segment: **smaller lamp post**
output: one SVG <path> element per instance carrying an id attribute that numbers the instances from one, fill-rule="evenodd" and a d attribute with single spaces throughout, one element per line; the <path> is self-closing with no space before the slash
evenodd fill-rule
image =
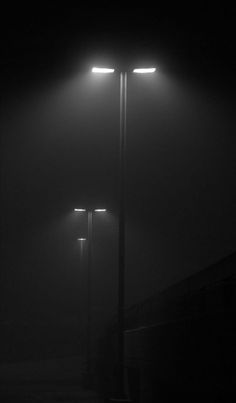
<path id="1" fill-rule="evenodd" d="M 88 223 L 87 221 L 88 229 L 87 228 L 88 236 L 88 259 L 87 282 L 87 342 L 86 346 L 87 354 L 87 369 L 88 383 L 88 387 L 91 383 L 91 318 L 91 279 L 92 257 L 92 241 L 93 241 L 92 237 L 93 217 L 93 213 L 105 212 L 108 210 L 100 208 L 91 210 L 87 210 L 83 208 L 75 208 L 74 211 L 82 213 L 87 211 L 88 217 Z M 77 239 L 81 242 L 81 249 L 83 244 L 86 239 L 84 238 Z"/>

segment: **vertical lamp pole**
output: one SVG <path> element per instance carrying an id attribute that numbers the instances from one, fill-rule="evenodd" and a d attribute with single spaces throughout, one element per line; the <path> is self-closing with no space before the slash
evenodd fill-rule
<path id="1" fill-rule="evenodd" d="M 127 99 L 127 72 L 120 72 L 120 168 L 120 185 L 119 189 L 120 193 L 119 208 L 119 243 L 118 248 L 119 252 L 118 271 L 118 330 L 118 380 L 118 399 L 113 399 L 113 401 L 127 401 L 125 390 L 125 374 L 124 370 L 125 366 L 124 332 L 125 328 L 125 248 L 126 234 L 125 229 L 126 185 L 125 181 L 126 177 L 126 145 Z M 152 67 L 153 68 L 139 68 L 133 69 L 133 73 L 144 74 L 154 73 L 157 69 Z M 115 70 L 110 68 L 106 68 L 92 67 L 92 73 L 114 73 Z"/>
<path id="2" fill-rule="evenodd" d="M 91 275 L 92 253 L 92 224 L 93 220 L 92 211 L 88 211 L 88 259 L 87 280 L 87 310 L 88 314 L 87 327 L 87 367 L 88 381 L 88 385 L 90 385 L 91 377 Z"/>
<path id="3" fill-rule="evenodd" d="M 120 190 L 119 213 L 119 242 L 118 246 L 119 250 L 118 270 L 118 390 L 120 398 L 124 399 L 125 395 L 124 374 L 124 330 L 125 326 L 124 322 L 125 318 L 124 312 L 125 294 L 125 206 L 125 182 L 126 160 L 125 156 L 126 152 L 126 125 L 127 103 L 127 73 L 120 72 L 120 77 Z"/>
<path id="4" fill-rule="evenodd" d="M 80 268 L 83 269 L 84 267 L 84 250 L 86 238 L 78 238 L 77 240 L 79 241 L 80 247 Z M 79 312 L 78 317 L 80 318 L 81 311 L 81 307 L 83 304 L 81 297 L 82 293 L 82 292 L 80 292 L 79 299 Z M 87 352 L 86 353 L 87 355 Z"/>
<path id="5" fill-rule="evenodd" d="M 88 244 L 88 256 L 87 279 L 87 318 L 86 345 L 87 367 L 87 371 L 88 387 L 91 383 L 91 321 L 92 317 L 91 306 L 91 280 L 92 258 L 92 245 L 93 239 L 92 235 L 93 221 L 93 212 L 105 212 L 107 209 L 100 209 L 88 210 L 80 208 L 75 208 L 74 211 L 77 212 L 87 212 L 88 216 L 87 224 Z M 85 240 L 85 238 L 79 238 L 80 241 Z M 82 249 L 82 241 L 81 243 L 81 251 Z"/>

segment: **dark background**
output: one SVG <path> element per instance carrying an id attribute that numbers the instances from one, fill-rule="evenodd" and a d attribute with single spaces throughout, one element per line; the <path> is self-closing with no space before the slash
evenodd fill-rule
<path id="1" fill-rule="evenodd" d="M 2 8 L 1 19 L 1 178 L 2 205 L 1 210 L 2 244 L 1 261 L 1 320 L 22 319 L 32 320 L 48 317 L 57 321 L 83 316 L 86 290 L 86 265 L 81 264 L 77 237 L 86 235 L 86 218 L 72 212 L 74 207 L 105 207 L 109 212 L 94 217 L 93 282 L 93 306 L 94 316 L 98 322 L 116 309 L 117 275 L 117 225 L 118 203 L 119 124 L 119 74 L 102 77 L 90 74 L 91 66 L 98 63 L 129 71 L 141 65 L 155 65 L 158 71 L 152 77 L 128 75 L 127 204 L 127 249 L 126 300 L 128 305 L 138 301 L 192 274 L 234 251 L 236 246 L 235 225 L 236 215 L 235 164 L 235 74 L 234 9 L 220 5 L 156 5 L 155 9 L 149 4 L 142 7 L 119 4 L 102 4 L 83 6 L 63 6 L 46 4 L 47 6 L 10 6 Z"/>

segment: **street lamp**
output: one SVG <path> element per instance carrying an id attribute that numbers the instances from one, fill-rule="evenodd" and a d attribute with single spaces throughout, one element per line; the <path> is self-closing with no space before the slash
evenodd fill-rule
<path id="1" fill-rule="evenodd" d="M 92 231 L 93 217 L 93 213 L 100 212 L 106 212 L 106 209 L 99 209 L 89 210 L 82 208 L 74 208 L 74 212 L 87 212 L 88 216 L 87 226 L 88 240 L 88 259 L 87 282 L 87 347 L 86 345 L 87 353 L 87 368 L 88 382 L 88 386 L 90 385 L 91 375 L 91 367 L 90 363 L 91 359 L 91 278 L 92 256 Z M 81 249 L 83 244 L 85 240 L 86 242 L 86 238 L 78 238 L 81 244 Z"/>
<path id="2" fill-rule="evenodd" d="M 87 238 L 79 238 L 77 239 L 80 243 L 80 256 L 81 266 L 83 263 L 83 258 L 84 246 L 86 239 Z"/>
<path id="3" fill-rule="evenodd" d="M 118 277 L 118 380 L 119 400 L 125 400 L 125 390 L 124 367 L 125 362 L 124 347 L 124 341 L 125 319 L 124 311 L 125 305 L 125 226 L 125 193 L 126 185 L 125 187 L 126 173 L 126 128 L 127 106 L 127 72 L 120 71 L 120 187 L 119 222 L 119 243 L 118 248 L 119 252 Z M 147 74 L 154 73 L 157 69 L 154 67 L 133 68 L 132 72 L 138 74 Z M 92 73 L 114 73 L 116 69 L 106 68 L 92 67 Z"/>

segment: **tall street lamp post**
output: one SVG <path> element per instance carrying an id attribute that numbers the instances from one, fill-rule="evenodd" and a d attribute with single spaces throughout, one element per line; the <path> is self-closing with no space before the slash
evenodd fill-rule
<path id="1" fill-rule="evenodd" d="M 92 243 L 93 239 L 92 236 L 93 218 L 93 214 L 99 212 L 106 212 L 106 209 L 100 209 L 88 210 L 81 208 L 75 208 L 74 211 L 77 212 L 87 212 L 87 223 L 88 245 L 88 257 L 87 280 L 87 329 L 86 342 L 87 340 L 86 346 L 87 364 L 87 368 L 88 386 L 91 382 L 91 318 L 92 320 L 91 311 L 91 279 L 92 257 Z M 77 240 L 81 241 L 81 248 L 82 248 L 83 241 L 87 240 L 84 238 L 80 238 Z"/>
<path id="2" fill-rule="evenodd" d="M 120 72 L 120 180 L 119 187 L 120 191 L 119 198 L 119 228 L 118 249 L 119 253 L 118 272 L 118 376 L 117 383 L 119 398 L 118 400 L 126 401 L 124 368 L 125 360 L 124 340 L 125 320 L 125 259 L 126 253 L 125 249 L 126 231 L 125 233 L 126 191 L 125 181 L 126 177 L 126 141 L 127 95 L 127 72 Z M 115 69 L 111 68 L 97 67 L 93 67 L 91 72 L 96 73 L 105 74 L 114 73 Z M 150 68 L 136 68 L 131 72 L 138 74 L 148 74 L 156 72 L 156 68 L 152 67 Z"/>

